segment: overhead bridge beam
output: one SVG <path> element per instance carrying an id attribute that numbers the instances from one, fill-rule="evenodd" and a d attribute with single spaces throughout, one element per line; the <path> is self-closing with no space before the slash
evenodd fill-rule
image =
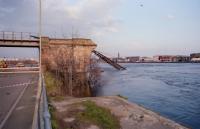
<path id="1" fill-rule="evenodd" d="M 39 40 L 7 40 L 3 39 L 5 40 L 0 39 L 0 47 L 39 47 Z"/>
<path id="2" fill-rule="evenodd" d="M 28 32 L 24 33 L 26 32 L 10 32 L 0 31 L 0 47 L 39 47 L 39 39 L 37 36 L 33 36 L 38 34 L 26 33 Z"/>
<path id="3" fill-rule="evenodd" d="M 99 52 L 95 50 L 92 51 L 92 52 L 104 61 L 112 66 L 118 70 L 126 70 L 126 68 L 113 61 L 109 58 Z"/>

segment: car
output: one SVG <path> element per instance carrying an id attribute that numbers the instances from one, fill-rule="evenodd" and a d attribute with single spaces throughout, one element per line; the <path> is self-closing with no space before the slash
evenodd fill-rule
<path id="1" fill-rule="evenodd" d="M 20 62 L 16 64 L 16 67 L 24 67 L 26 66 L 22 63 Z"/>

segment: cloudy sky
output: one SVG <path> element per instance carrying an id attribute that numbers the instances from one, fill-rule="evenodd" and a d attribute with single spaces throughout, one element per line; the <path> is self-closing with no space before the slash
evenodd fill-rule
<path id="1" fill-rule="evenodd" d="M 172 54 L 187 55 L 193 52 L 200 52 L 200 0 L 43 0 L 43 34 L 52 37 L 71 38 L 72 33 L 78 37 L 90 38 L 99 45 L 97 49 L 109 56 L 115 56 L 119 51 L 122 56 L 140 55 L 141 56 L 150 56 L 160 54 Z M 0 30 L 9 31 L 38 32 L 38 0 L 0 0 Z M 0 48 L 0 56 L 7 56 L 6 52 L 11 51 L 10 49 Z M 19 50 L 12 50 L 12 54 L 23 56 L 22 50 L 18 49 Z M 35 49 L 33 53 L 38 52 Z"/>

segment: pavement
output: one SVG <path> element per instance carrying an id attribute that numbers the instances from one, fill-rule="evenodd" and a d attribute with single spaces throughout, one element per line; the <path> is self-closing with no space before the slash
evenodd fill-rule
<path id="1" fill-rule="evenodd" d="M 39 74 L 34 72 L 25 72 L 21 73 L 0 73 L 0 129 L 31 129 L 33 120 L 34 112 L 35 108 L 38 85 Z"/>

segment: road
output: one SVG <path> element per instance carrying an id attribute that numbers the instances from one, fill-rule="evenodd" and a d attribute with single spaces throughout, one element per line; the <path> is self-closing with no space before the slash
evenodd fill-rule
<path id="1" fill-rule="evenodd" d="M 35 108 L 36 100 L 38 85 L 39 74 L 37 73 L 25 72 L 23 73 L 0 73 L 0 129 L 31 129 L 32 125 L 34 112 Z"/>
<path id="2" fill-rule="evenodd" d="M 25 73 L 32 72 L 30 73 L 35 72 L 36 74 L 39 70 L 39 67 L 11 67 L 9 68 L 0 68 L 0 73 L 11 73 L 16 72 L 14 73 L 21 72 L 19 73 L 23 72 L 27 72 Z"/>

